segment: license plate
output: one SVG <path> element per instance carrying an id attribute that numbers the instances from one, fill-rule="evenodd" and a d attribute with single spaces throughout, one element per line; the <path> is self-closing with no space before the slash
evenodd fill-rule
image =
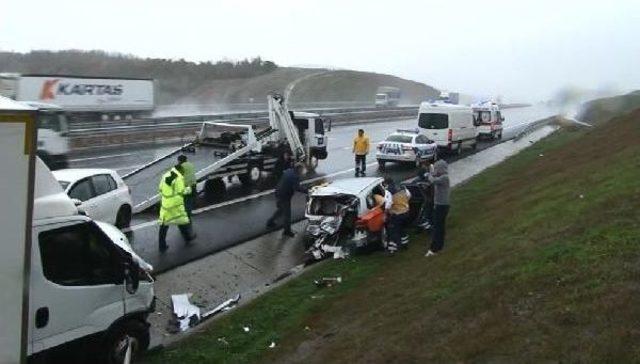
<path id="1" fill-rule="evenodd" d="M 393 154 L 397 155 L 400 154 L 399 148 L 392 146 L 387 146 L 385 149 L 385 153 L 388 154 Z"/>

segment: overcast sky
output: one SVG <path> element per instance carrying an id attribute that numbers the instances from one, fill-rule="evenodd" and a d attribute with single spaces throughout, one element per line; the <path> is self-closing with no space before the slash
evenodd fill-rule
<path id="1" fill-rule="evenodd" d="M 282 65 L 317 65 L 392 74 L 426 83 L 442 89 L 485 95 L 502 95 L 509 101 L 535 101 L 547 98 L 562 87 L 613 88 L 624 90 L 640 88 L 640 1 L 588 1 L 543 0 L 531 1 L 407 1 L 339 0 L 307 1 L 301 0 L 257 1 L 161 1 L 119 0 L 101 1 L 22 0 L 4 2 L 0 18 L 0 50 L 28 51 L 34 49 L 97 49 L 132 54 L 144 57 L 180 58 L 196 61 L 231 59 L 259 56 Z"/>

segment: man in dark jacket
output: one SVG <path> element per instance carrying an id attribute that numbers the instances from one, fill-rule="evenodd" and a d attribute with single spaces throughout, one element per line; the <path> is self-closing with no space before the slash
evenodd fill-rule
<path id="1" fill-rule="evenodd" d="M 291 229 L 291 200 L 296 191 L 305 193 L 307 190 L 300 185 L 300 174 L 302 170 L 302 165 L 296 165 L 295 167 L 286 169 L 280 178 L 275 191 L 276 203 L 276 210 L 267 223 L 267 228 L 275 228 L 275 220 L 282 216 L 283 222 L 284 235 L 290 237 L 296 236 Z"/>
<path id="2" fill-rule="evenodd" d="M 430 248 L 425 255 L 426 257 L 433 256 L 444 247 L 446 218 L 449 211 L 450 180 L 448 174 L 448 164 L 443 160 L 439 160 L 433 164 L 433 171 L 425 176 L 434 187 L 434 203 L 433 220 L 432 243 Z"/>

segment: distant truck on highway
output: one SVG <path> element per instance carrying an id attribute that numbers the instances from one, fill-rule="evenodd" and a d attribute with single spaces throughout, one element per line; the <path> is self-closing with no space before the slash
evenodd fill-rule
<path id="1" fill-rule="evenodd" d="M 398 87 L 382 86 L 378 87 L 375 98 L 375 107 L 390 107 L 397 106 L 399 103 L 401 95 L 401 91 Z"/>
<path id="2" fill-rule="evenodd" d="M 438 101 L 450 104 L 457 105 L 472 105 L 473 99 L 471 96 L 462 94 L 457 92 L 442 91 L 438 97 Z"/>
<path id="3" fill-rule="evenodd" d="M 91 77 L 84 76 L 30 74 L 0 73 L 0 95 L 19 101 L 40 102 L 58 105 L 66 111 L 72 119 L 93 121 L 100 120 L 109 120 L 130 119 L 151 114 L 155 107 L 154 86 L 154 79 L 130 78 Z"/>

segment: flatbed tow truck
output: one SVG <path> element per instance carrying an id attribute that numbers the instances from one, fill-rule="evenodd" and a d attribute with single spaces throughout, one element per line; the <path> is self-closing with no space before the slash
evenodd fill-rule
<path id="1" fill-rule="evenodd" d="M 261 179 L 264 172 L 275 172 L 276 163 L 285 151 L 290 151 L 295 161 L 304 163 L 308 169 L 314 170 L 320 160 L 327 158 L 327 137 L 324 132 L 332 127 L 325 128 L 325 122 L 318 114 L 287 111 L 283 96 L 272 94 L 268 97 L 269 115 L 269 124 L 264 127 L 249 125 L 209 122 L 204 122 L 194 140 L 127 174 L 122 176 L 130 189 L 134 206 L 133 212 L 138 213 L 156 205 L 160 199 L 157 189 L 160 177 L 176 163 L 176 156 L 182 153 L 186 154 L 195 167 L 198 186 L 202 186 L 202 191 L 207 199 L 215 199 L 221 197 L 226 189 L 225 178 L 237 177 L 244 186 L 256 185 Z"/>

